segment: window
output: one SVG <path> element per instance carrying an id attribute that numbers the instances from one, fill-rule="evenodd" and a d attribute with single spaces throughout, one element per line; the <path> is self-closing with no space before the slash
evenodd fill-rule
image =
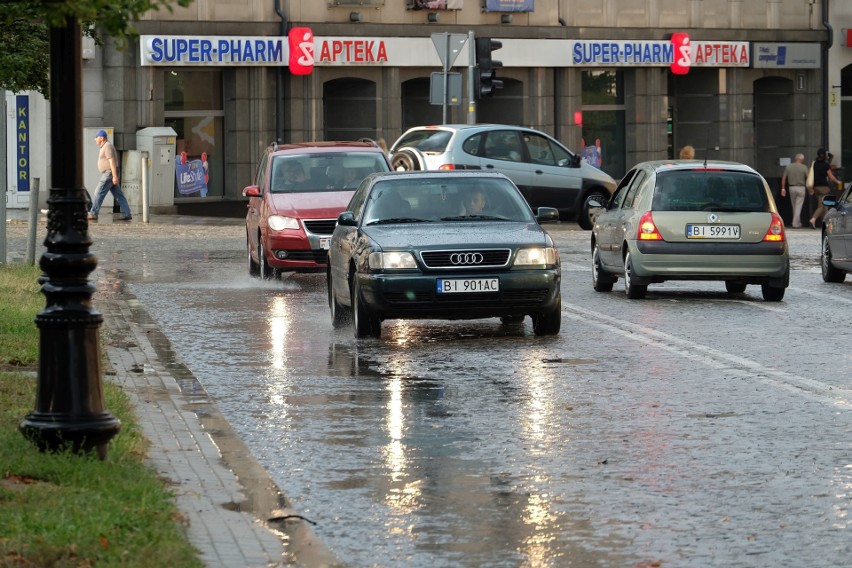
<path id="1" fill-rule="evenodd" d="M 222 87 L 222 72 L 213 70 L 198 71 L 179 69 L 166 69 L 165 74 L 165 125 L 173 128 L 177 134 L 176 147 L 176 174 L 174 194 L 175 198 L 196 197 L 220 197 L 224 195 L 224 117 Z"/>
<path id="2" fill-rule="evenodd" d="M 646 178 L 647 174 L 643 171 L 639 171 L 633 179 L 626 195 L 623 206 L 625 208 L 632 208 L 640 189 Z"/>
<path id="3" fill-rule="evenodd" d="M 581 153 L 591 163 L 599 167 L 617 179 L 626 171 L 625 124 L 624 82 L 622 70 L 591 70 L 582 72 L 582 123 L 583 147 Z"/>
<path id="4" fill-rule="evenodd" d="M 570 163 L 570 154 L 563 148 L 556 144 L 551 140 L 543 136 L 537 134 L 527 133 L 524 138 L 530 158 L 530 162 L 544 165 L 563 166 Z"/>
<path id="5" fill-rule="evenodd" d="M 512 131 L 490 131 L 487 136 L 484 148 L 484 157 L 498 160 L 502 160 L 518 162 L 522 161 L 523 151 L 519 138 L 516 132 Z"/>

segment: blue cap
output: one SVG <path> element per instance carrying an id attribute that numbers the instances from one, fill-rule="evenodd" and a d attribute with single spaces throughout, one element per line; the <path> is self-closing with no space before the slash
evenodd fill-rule
<path id="1" fill-rule="evenodd" d="M 108 138 L 108 136 L 106 131 L 102 129 L 103 130 L 99 130 L 96 134 L 96 137 L 99 137 Z"/>

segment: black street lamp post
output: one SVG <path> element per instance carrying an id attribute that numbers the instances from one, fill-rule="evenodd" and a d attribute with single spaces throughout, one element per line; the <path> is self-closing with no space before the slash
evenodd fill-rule
<path id="1" fill-rule="evenodd" d="M 35 321 L 40 330 L 38 383 L 35 409 L 26 415 L 19 430 L 42 451 L 68 450 L 84 453 L 95 451 L 103 460 L 109 442 L 120 430 L 121 422 L 104 408 L 100 355 L 99 330 L 104 318 L 91 306 L 95 287 L 89 280 L 89 274 L 97 267 L 97 258 L 89 252 L 92 241 L 89 236 L 82 168 L 83 147 L 82 142 L 81 34 L 79 21 L 68 17 L 65 27 L 52 27 L 50 33 L 50 87 L 52 186 L 50 191 L 45 252 L 40 259 L 42 291 L 46 298 L 46 307 L 37 316 Z"/>

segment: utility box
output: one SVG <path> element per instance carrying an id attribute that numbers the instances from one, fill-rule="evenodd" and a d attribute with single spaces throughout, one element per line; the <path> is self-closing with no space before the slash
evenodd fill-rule
<path id="1" fill-rule="evenodd" d="M 121 177 L 120 182 L 122 190 L 130 206 L 132 212 L 134 216 L 141 216 L 143 203 L 142 190 L 142 179 L 141 170 L 143 166 L 142 157 L 142 152 L 137 150 L 127 150 L 122 153 Z"/>
<path id="2" fill-rule="evenodd" d="M 174 206 L 175 166 L 175 149 L 177 133 L 170 127 L 149 127 L 137 131 L 137 150 L 141 152 L 147 152 L 147 182 L 149 190 L 149 207 Z"/>

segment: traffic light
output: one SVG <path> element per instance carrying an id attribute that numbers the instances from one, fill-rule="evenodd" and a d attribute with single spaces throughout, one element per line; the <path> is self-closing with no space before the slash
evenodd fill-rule
<path id="1" fill-rule="evenodd" d="M 493 96 L 495 89 L 501 89 L 503 86 L 503 81 L 496 78 L 496 70 L 503 66 L 502 62 L 492 58 L 492 53 L 502 47 L 502 42 L 489 38 L 476 38 L 475 42 L 477 71 L 475 78 L 475 94 L 477 99 Z"/>

